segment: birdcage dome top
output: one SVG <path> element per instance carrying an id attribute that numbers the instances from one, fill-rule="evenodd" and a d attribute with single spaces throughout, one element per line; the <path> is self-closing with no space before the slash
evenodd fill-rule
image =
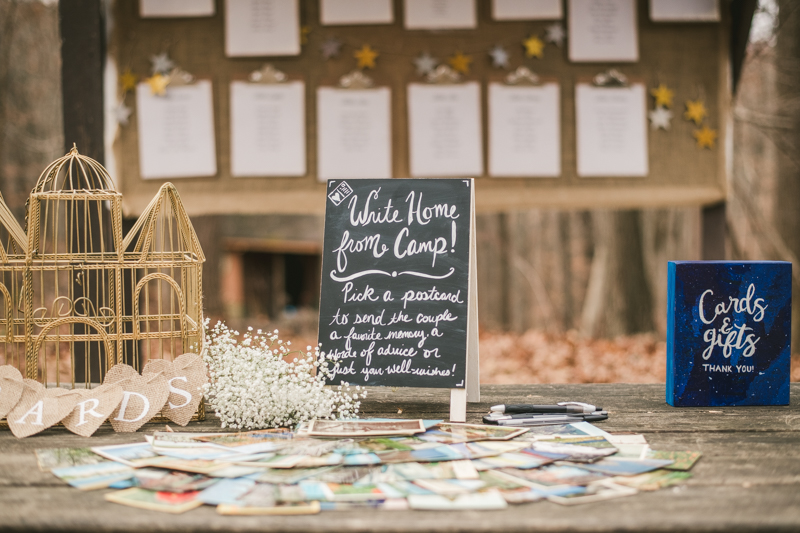
<path id="1" fill-rule="evenodd" d="M 106 169 L 97 161 L 89 157 L 80 154 L 74 144 L 72 149 L 64 156 L 54 161 L 44 169 L 31 193 L 62 192 L 84 192 L 97 191 L 116 192 L 115 187 Z"/>

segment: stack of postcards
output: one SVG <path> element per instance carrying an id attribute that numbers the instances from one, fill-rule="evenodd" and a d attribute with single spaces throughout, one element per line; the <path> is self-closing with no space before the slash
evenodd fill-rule
<path id="1" fill-rule="evenodd" d="M 229 515 L 286 514 L 310 514 L 322 511 L 361 508 L 439 510 L 494 510 L 517 504 L 542 500 L 569 505 L 633 495 L 640 490 L 655 490 L 682 482 L 701 453 L 653 451 L 641 434 L 610 434 L 586 422 L 529 428 L 444 423 L 437 420 L 384 420 L 316 421 L 301 425 L 293 431 L 278 429 L 233 433 L 156 432 L 141 443 L 89 448 L 36 450 L 40 466 L 80 490 L 121 489 L 104 495 L 109 502 L 178 514 L 205 505 L 214 505 L 219 513 Z"/>

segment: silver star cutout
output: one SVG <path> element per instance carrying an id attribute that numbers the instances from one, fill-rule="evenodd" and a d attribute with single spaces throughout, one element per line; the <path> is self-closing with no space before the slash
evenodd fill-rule
<path id="1" fill-rule="evenodd" d="M 128 125 L 130 114 L 131 116 L 132 110 L 126 106 L 124 102 L 120 102 L 120 103 L 114 110 L 114 114 L 118 124 L 124 125 Z"/>
<path id="2" fill-rule="evenodd" d="M 493 67 L 498 68 L 509 68 L 509 56 L 508 52 L 501 45 L 496 45 L 489 51 L 489 55 L 491 58 Z"/>
<path id="3" fill-rule="evenodd" d="M 651 129 L 657 129 L 670 130 L 670 122 L 673 117 L 673 113 L 669 110 L 663 107 L 657 107 L 657 108 L 649 112 L 648 116 L 651 122 Z"/>
<path id="4" fill-rule="evenodd" d="M 163 53 L 156 55 L 151 56 L 150 61 L 151 59 L 152 67 L 151 69 L 153 74 L 159 73 L 162 74 L 168 74 L 175 67 L 175 63 L 169 58 L 167 53 L 163 51 Z"/>
<path id="5" fill-rule="evenodd" d="M 566 38 L 566 33 L 562 24 L 558 23 L 554 23 L 546 28 L 546 41 L 555 44 L 559 47 L 561 47 L 565 38 Z"/>
<path id="6" fill-rule="evenodd" d="M 431 56 L 428 52 L 424 52 L 424 53 L 414 59 L 413 62 L 415 64 L 417 73 L 418 75 L 423 76 L 431 72 L 435 69 L 438 64 L 438 60 Z"/>
<path id="7" fill-rule="evenodd" d="M 330 59 L 339 55 L 341 50 L 342 42 L 334 38 L 330 38 L 321 43 L 320 48 L 322 55 L 323 59 L 326 60 Z"/>

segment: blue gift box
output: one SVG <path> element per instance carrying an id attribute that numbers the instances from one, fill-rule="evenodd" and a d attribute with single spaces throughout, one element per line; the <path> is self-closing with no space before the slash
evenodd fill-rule
<path id="1" fill-rule="evenodd" d="M 670 261 L 668 267 L 667 369 L 666 401 L 672 406 L 712 406 L 787 405 L 789 401 L 791 320 L 791 262 Z"/>

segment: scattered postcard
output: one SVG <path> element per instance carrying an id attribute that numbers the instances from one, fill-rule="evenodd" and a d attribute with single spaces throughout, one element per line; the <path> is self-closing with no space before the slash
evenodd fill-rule
<path id="1" fill-rule="evenodd" d="M 317 481 L 306 480 L 294 485 L 278 485 L 278 501 L 286 503 L 300 502 L 317 500 L 322 501 L 332 500 L 333 496 L 332 492 L 328 484 Z"/>
<path id="2" fill-rule="evenodd" d="M 209 476 L 217 478 L 239 478 L 254 475 L 256 474 L 260 476 L 264 469 L 259 467 L 251 467 L 236 465 L 229 465 L 212 471 L 208 473 Z"/>
<path id="3" fill-rule="evenodd" d="M 398 451 L 410 451 L 414 449 L 411 444 L 426 444 L 426 441 L 416 437 L 408 437 L 404 438 L 375 438 L 353 441 L 352 445 L 356 448 L 362 450 L 376 453 Z"/>
<path id="4" fill-rule="evenodd" d="M 615 457 L 620 457 L 636 459 L 646 459 L 650 448 L 648 444 L 623 444 L 615 443 L 614 446 L 619 450 Z"/>
<path id="5" fill-rule="evenodd" d="M 473 461 L 477 470 L 485 470 L 497 468 L 512 468 L 525 470 L 538 468 L 553 461 L 548 458 L 528 453 L 507 453 L 496 456 L 480 459 Z"/>
<path id="6" fill-rule="evenodd" d="M 224 433 L 195 433 L 187 432 L 157 431 L 151 436 L 144 436 L 154 447 L 163 448 L 172 448 L 207 447 L 207 443 L 197 439 L 201 437 L 224 436 Z"/>
<path id="7" fill-rule="evenodd" d="M 198 493 L 197 500 L 207 505 L 235 504 L 238 500 L 246 494 L 256 485 L 256 481 L 251 479 L 222 479 L 217 483 Z"/>
<path id="8" fill-rule="evenodd" d="M 589 436 L 587 437 L 573 437 L 544 441 L 538 441 L 530 443 L 530 448 L 535 452 L 548 452 L 568 455 L 568 460 L 574 462 L 592 462 L 613 454 L 618 450 L 603 437 L 597 437 Z"/>
<path id="9" fill-rule="evenodd" d="M 358 466 L 380 464 L 381 460 L 377 454 L 371 453 L 359 453 L 355 454 L 349 454 L 343 456 L 343 464 L 347 465 Z"/>
<path id="10" fill-rule="evenodd" d="M 452 499 L 437 494 L 431 495 L 409 495 L 407 499 L 410 508 L 417 510 L 497 510 L 507 508 L 507 502 L 497 490 L 487 490 L 489 491 L 459 495 Z"/>
<path id="11" fill-rule="evenodd" d="M 382 469 L 379 467 L 345 466 L 341 466 L 326 471 L 318 472 L 309 478 L 326 483 L 349 484 L 353 484 L 365 477 Z"/>
<path id="12" fill-rule="evenodd" d="M 420 436 L 420 439 L 425 440 L 438 442 L 444 444 L 462 443 L 476 441 L 499 440 L 509 440 L 522 434 L 528 431 L 528 428 L 521 428 L 486 425 L 441 423 L 438 427 L 431 430 Z"/>
<path id="13" fill-rule="evenodd" d="M 95 453 L 110 460 L 118 462 L 131 467 L 146 466 L 145 463 L 150 460 L 159 457 L 153 450 L 148 442 L 140 443 L 115 445 L 95 447 L 89 448 Z"/>
<path id="14" fill-rule="evenodd" d="M 406 499 L 388 499 L 381 501 L 347 502 L 329 502 L 325 501 L 319 502 L 322 511 L 348 511 L 366 509 L 373 509 L 389 511 L 405 510 L 409 509 Z"/>
<path id="15" fill-rule="evenodd" d="M 619 433 L 617 434 L 611 433 L 606 436 L 606 440 L 614 445 L 619 444 L 647 444 L 645 436 L 640 434 Z"/>
<path id="16" fill-rule="evenodd" d="M 527 489 L 531 488 L 529 483 L 519 478 L 512 476 L 510 476 L 498 470 L 488 470 L 479 473 L 480 480 L 484 482 L 486 488 L 496 488 L 502 491 L 515 490 L 523 488 Z"/>
<path id="17" fill-rule="evenodd" d="M 188 492 L 199 491 L 209 487 L 220 480 L 211 478 L 201 474 L 190 474 L 182 472 L 176 472 L 154 468 L 142 468 L 135 471 L 134 478 L 138 487 L 144 489 L 153 491 L 181 493 Z"/>
<path id="18" fill-rule="evenodd" d="M 328 487 L 331 493 L 331 497 L 327 499 L 332 501 L 349 502 L 381 500 L 385 500 L 387 496 L 375 485 L 349 485 L 329 483 Z"/>
<path id="19" fill-rule="evenodd" d="M 643 491 L 654 491 L 681 483 L 693 475 L 687 472 L 664 470 L 666 469 L 660 469 L 654 471 L 634 476 L 623 476 L 612 478 L 611 481 L 618 484 L 634 488 Z"/>
<path id="20" fill-rule="evenodd" d="M 574 466 L 560 466 L 548 466 L 534 470 L 503 469 L 498 471 L 530 483 L 533 488 L 564 485 L 581 486 L 586 485 L 608 478 L 605 475 Z"/>
<path id="21" fill-rule="evenodd" d="M 269 458 L 265 458 L 260 460 L 249 463 L 249 465 L 256 465 L 267 468 L 296 468 L 305 458 L 304 456 L 296 455 L 285 456 L 281 455 L 276 455 Z"/>
<path id="22" fill-rule="evenodd" d="M 603 481 L 592 484 L 586 487 L 585 491 L 562 496 L 554 495 L 547 496 L 549 501 L 563 505 L 574 505 L 586 503 L 591 503 L 621 497 L 633 495 L 639 492 L 634 488 L 617 485 L 608 481 Z"/>
<path id="23" fill-rule="evenodd" d="M 409 481 L 397 481 L 390 483 L 378 483 L 377 485 L 385 494 L 399 494 L 403 497 L 413 494 L 418 495 L 424 495 L 433 494 L 433 492 L 427 490 Z"/>
<path id="24" fill-rule="evenodd" d="M 667 460 L 675 461 L 670 465 L 662 467 L 669 470 L 687 471 L 690 470 L 703 454 L 701 452 L 685 451 L 657 451 L 652 449 L 647 451 L 646 459 Z"/>
<path id="25" fill-rule="evenodd" d="M 308 430 L 308 435 L 313 436 L 336 437 L 381 436 L 390 435 L 411 435 L 425 432 L 425 427 L 422 420 L 404 420 L 382 421 L 356 420 L 350 421 L 328 420 L 314 420 L 309 423 Z"/>
<path id="26" fill-rule="evenodd" d="M 115 482 L 129 479 L 134 476 L 135 470 L 131 467 L 117 462 L 105 461 L 100 463 L 80 465 L 53 469 L 52 473 L 70 485 L 81 490 L 94 490 L 107 487 Z"/>
<path id="27" fill-rule="evenodd" d="M 596 428 L 587 422 L 582 422 L 578 423 L 543 426 L 535 426 L 528 428 L 527 432 L 516 438 L 516 440 L 534 441 L 539 440 L 551 440 L 557 437 L 582 436 L 591 435 L 596 434 L 591 430 Z"/>
<path id="28" fill-rule="evenodd" d="M 582 465 L 584 469 L 614 476 L 619 475 L 635 475 L 644 473 L 671 465 L 674 462 L 670 460 L 662 460 L 648 459 L 642 460 L 621 458 L 607 457 L 595 463 Z"/>
<path id="29" fill-rule="evenodd" d="M 40 470 L 43 472 L 49 472 L 54 469 L 100 463 L 106 461 L 106 459 L 95 453 L 89 448 L 51 448 L 47 449 L 37 449 L 35 452 Z"/>
<path id="30" fill-rule="evenodd" d="M 319 467 L 317 468 L 269 469 L 262 470 L 260 477 L 256 478 L 258 482 L 263 483 L 292 485 L 309 478 L 319 479 L 319 477 L 338 467 Z"/>
<path id="31" fill-rule="evenodd" d="M 104 495 L 104 499 L 111 502 L 143 509 L 165 512 L 173 514 L 180 514 L 203 505 L 203 503 L 196 498 L 197 492 L 178 493 L 160 492 L 156 492 L 138 488 L 130 488 L 124 490 L 108 493 Z"/>
<path id="32" fill-rule="evenodd" d="M 160 455 L 180 459 L 190 460 L 197 459 L 214 460 L 228 458 L 234 458 L 240 454 L 215 447 L 205 446 L 183 448 L 171 447 L 164 448 L 152 446 L 153 451 Z"/>
<path id="33" fill-rule="evenodd" d="M 163 456 L 156 456 L 154 458 L 144 459 L 136 465 L 139 466 L 147 466 L 165 469 L 180 470 L 178 471 L 202 474 L 208 474 L 218 469 L 228 466 L 226 463 L 218 463 L 214 461 L 198 459 L 192 460 L 186 460 Z"/>
<path id="34" fill-rule="evenodd" d="M 465 480 L 449 479 L 435 480 L 437 479 L 428 480 L 422 479 L 414 481 L 415 484 L 435 494 L 446 496 L 453 496 L 475 492 L 485 487 L 486 483 L 480 479 L 476 480 Z"/>
<path id="35" fill-rule="evenodd" d="M 450 463 L 456 478 L 460 480 L 467 480 L 480 479 L 480 476 L 476 468 L 470 460 L 458 460 L 450 462 Z"/>
<path id="36" fill-rule="evenodd" d="M 244 454 L 250 454 L 262 452 L 270 452 L 278 450 L 286 446 L 293 437 L 293 433 L 284 428 L 270 429 L 247 432 L 198 437 L 197 440 L 226 448 L 233 451 Z"/>
<path id="37" fill-rule="evenodd" d="M 242 506 L 235 504 L 222 504 L 217 507 L 217 512 L 222 515 L 243 516 L 276 515 L 301 515 L 318 514 L 321 510 L 321 505 L 319 501 L 312 501 L 310 502 L 284 503 L 270 507 L 248 506 Z"/>

